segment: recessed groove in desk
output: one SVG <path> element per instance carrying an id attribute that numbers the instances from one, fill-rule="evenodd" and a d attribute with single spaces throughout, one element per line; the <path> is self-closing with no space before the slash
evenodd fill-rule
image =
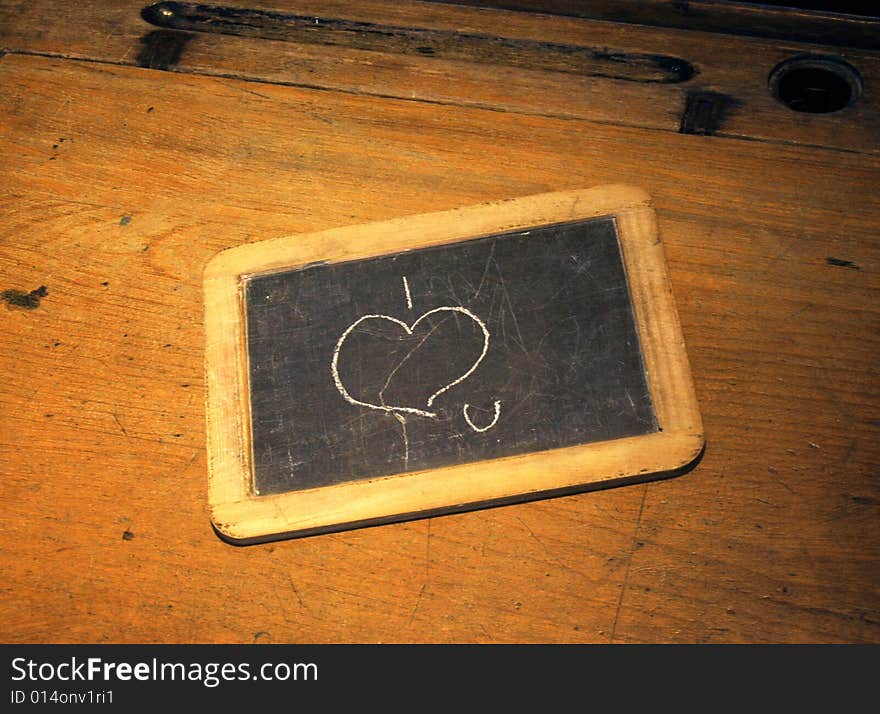
<path id="1" fill-rule="evenodd" d="M 587 47 L 548 41 L 540 42 L 494 35 L 408 27 L 354 21 L 336 17 L 288 14 L 263 10 L 179 2 L 162 2 L 142 8 L 142 15 L 145 20 L 161 28 L 274 40 L 303 44 L 314 44 L 457 61 L 509 66 L 520 69 L 550 71 L 644 83 L 678 83 L 691 79 L 695 73 L 694 66 L 679 58 L 662 54 L 614 52 L 607 48 Z"/>
<path id="2" fill-rule="evenodd" d="M 551 53 L 534 53 L 527 68 L 419 54 L 405 54 L 369 49 L 156 28 L 139 17 L 145 3 L 129 0 L 114 4 L 111 19 L 104 3 L 91 0 L 60 8 L 49 0 L 34 0 L 25 11 L 10 13 L 0 24 L 0 44 L 10 52 L 79 59 L 132 66 L 142 57 L 148 65 L 177 72 L 383 97 L 453 106 L 465 106 L 536 116 L 585 119 L 599 123 L 678 132 L 688 92 L 711 91 L 726 96 L 732 108 L 713 131 L 718 136 L 877 153 L 880 124 L 876 93 L 870 92 L 847 110 L 805 121 L 772 97 L 767 80 L 772 68 L 797 53 L 836 54 L 842 50 L 825 46 L 603 22 L 565 17 L 403 1 L 392 4 L 370 0 L 354 4 L 333 0 L 276 5 L 277 13 L 336 18 L 351 25 L 386 26 L 446 36 L 504 37 L 515 45 L 599 48 L 606 58 L 597 64 L 622 67 L 614 58 L 662 56 L 679 58 L 697 69 L 692 79 L 673 84 L 634 82 L 541 69 Z M 869 81 L 880 72 L 880 60 L 876 53 L 846 49 L 846 59 Z M 48 12 L 55 19 L 49 26 L 41 20 Z"/>

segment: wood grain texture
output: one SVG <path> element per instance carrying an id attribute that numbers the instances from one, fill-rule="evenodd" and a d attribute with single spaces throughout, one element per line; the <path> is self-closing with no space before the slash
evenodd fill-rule
<path id="1" fill-rule="evenodd" d="M 750 36 L 800 40 L 807 42 L 827 43 L 878 49 L 878 22 L 875 10 L 870 18 L 864 6 L 851 2 L 803 2 L 779 0 L 772 2 L 752 2 L 689 0 L 683 3 L 675 0 L 559 0 L 430 0 L 439 2 L 557 14 L 602 20 L 695 30 L 702 30 Z"/>
<path id="2" fill-rule="evenodd" d="M 53 0 L 35 0 L 24 13 L 13 2 L 0 7 L 0 44 L 7 52 L 84 59 L 130 67 L 147 62 L 176 72 L 245 79 L 435 103 L 445 106 L 467 106 L 678 132 L 689 91 L 711 91 L 729 98 L 717 135 L 828 147 L 857 152 L 878 153 L 880 128 L 877 92 L 867 91 L 861 101 L 835 115 L 796 115 L 772 97 L 767 87 L 771 70 L 785 59 L 805 53 L 838 56 L 852 63 L 861 74 L 874 77 L 880 70 L 880 59 L 875 51 L 670 30 L 554 16 L 445 5 L 436 3 L 327 0 L 299 3 L 251 4 L 247 6 L 398 28 L 410 28 L 496 37 L 499 50 L 507 50 L 504 40 L 571 45 L 617 55 L 659 55 L 683 59 L 693 65 L 697 74 L 686 83 L 660 84 L 508 66 L 490 61 L 466 61 L 402 54 L 391 39 L 387 51 L 361 49 L 355 36 L 347 47 L 210 33 L 163 30 L 142 20 L 140 10 L 147 4 L 134 0 L 116 3 L 110 8 L 96 0 L 65 6 Z M 608 62 L 608 71 L 620 73 L 623 62 Z"/>
<path id="3" fill-rule="evenodd" d="M 797 146 L 800 118 L 791 119 L 792 144 L 698 136 L 585 120 L 267 84 L 12 53 L 0 59 L 4 102 L 0 127 L 0 289 L 27 292 L 47 286 L 37 308 L 1 306 L 0 493 L 4 502 L 0 634 L 6 642 L 517 642 L 880 642 L 878 391 L 878 161 L 874 155 Z M 618 182 L 638 183 L 653 196 L 709 446 L 700 467 L 681 479 L 243 549 L 222 543 L 209 528 L 206 488 L 201 274 L 208 259 L 222 249 L 254 241 L 549 191 Z M 723 56 L 735 42 L 702 36 L 705 53 Z"/>

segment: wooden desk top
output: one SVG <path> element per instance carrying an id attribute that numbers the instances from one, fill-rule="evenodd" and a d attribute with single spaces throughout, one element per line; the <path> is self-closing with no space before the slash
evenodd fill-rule
<path id="1" fill-rule="evenodd" d="M 880 148 L 880 54 L 871 51 L 435 3 L 273 2 L 276 11 L 419 30 L 384 49 L 342 33 L 317 41 L 301 33 L 260 36 L 160 28 L 141 19 L 142 2 L 0 2 L 0 74 L 5 100 L 0 108 L 0 292 L 0 357 L 1 639 L 13 642 L 880 642 L 880 383 L 877 378 Z M 209 527 L 206 492 L 202 269 L 217 251 L 246 242 L 532 194 L 611 183 L 639 185 L 653 196 L 706 432 L 706 456 L 693 472 L 672 480 L 239 549 L 222 542 Z M 864 96 L 833 115 L 793 112 L 769 95 L 767 76 L 780 61 L 806 51 L 841 56 L 862 73 Z M 588 68 L 547 67 L 540 44 L 593 48 Z M 719 97 L 710 125 L 680 134 L 688 101 L 704 92 Z M 690 80 L 656 81 L 649 55 L 682 59 L 696 70 Z M 485 53 L 499 36 L 520 42 L 522 60 Z M 427 38 L 441 54 L 409 53 L 408 37 Z M 485 38 L 456 44 L 455 34 Z"/>

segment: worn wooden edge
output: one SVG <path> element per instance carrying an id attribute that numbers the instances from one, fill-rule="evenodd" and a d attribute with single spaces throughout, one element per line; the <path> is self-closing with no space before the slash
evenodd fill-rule
<path id="1" fill-rule="evenodd" d="M 175 82 L 189 76 L 250 83 L 289 88 L 268 91 L 262 101 L 285 101 L 288 91 L 328 90 L 352 97 L 435 104 L 477 111 L 489 110 L 558 119 L 577 119 L 599 124 L 715 137 L 719 141 L 755 141 L 876 155 L 877 95 L 869 87 L 878 70 L 877 52 L 812 43 L 727 36 L 578 17 L 409 1 L 391 5 L 373 0 L 345 4 L 339 0 L 278 5 L 277 10 L 256 10 L 280 26 L 264 35 L 248 21 L 211 23 L 212 14 L 200 15 L 197 27 L 186 30 L 147 23 L 139 13 L 145 7 L 126 0 L 107 18 L 105 4 L 91 0 L 60 18 L 50 32 L 40 20 L 48 0 L 40 0 L 25 11 L 12 13 L 6 28 L 0 18 L 0 47 L 16 60 L 26 57 L 117 67 L 139 67 L 181 75 Z M 800 56 L 845 62 L 864 78 L 866 90 L 841 110 L 820 114 L 794 111 L 773 94 L 768 75 L 782 62 Z M 311 15 L 334 27 L 335 44 L 322 44 L 310 29 L 287 33 L 284 17 Z M 578 55 L 588 62 L 573 73 L 550 61 L 552 55 L 567 62 Z M 413 34 L 434 38 L 430 46 L 410 41 Z M 83 71 L 106 72 L 97 66 L 78 66 Z M 112 24 L 119 32 L 108 33 L 101 29 Z M 748 52 L 749 64 L 735 59 Z M 229 8 L 248 15 L 246 7 Z M 514 48 L 532 47 L 524 54 Z"/>
<path id="2" fill-rule="evenodd" d="M 549 193 L 387 221 L 278 238 L 228 249 L 215 256 L 204 269 L 206 351 L 205 356 L 209 508 L 214 529 L 226 541 L 241 543 L 304 535 L 412 518 L 633 482 L 681 472 L 698 459 L 704 447 L 702 423 L 649 195 L 634 186 L 612 185 L 589 189 Z M 328 262 L 341 262 L 452 243 L 463 239 L 602 216 L 615 217 L 652 397 L 660 431 L 651 434 L 351 482 L 293 492 L 261 496 L 253 494 L 245 313 L 242 284 L 250 276 Z"/>
<path id="3" fill-rule="evenodd" d="M 875 14 L 856 14 L 851 3 L 843 10 L 816 10 L 783 5 L 775 6 L 755 0 L 747 2 L 704 0 L 596 0 L 589 2 L 578 0 L 424 0 L 427 2 L 558 15 L 614 22 L 806 42 L 872 49 L 877 49 L 880 24 Z"/>

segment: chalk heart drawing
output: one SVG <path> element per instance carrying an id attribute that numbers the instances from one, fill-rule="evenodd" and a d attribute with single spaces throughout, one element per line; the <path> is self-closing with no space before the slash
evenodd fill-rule
<path id="1" fill-rule="evenodd" d="M 433 408 L 434 402 L 438 397 L 470 377 L 477 369 L 488 353 L 490 336 L 485 324 L 479 317 L 466 308 L 459 306 L 446 306 L 433 309 L 426 312 L 410 324 L 391 316 L 380 314 L 369 314 L 361 316 L 342 333 L 335 347 L 331 363 L 332 376 L 337 389 L 345 400 L 351 404 L 396 415 L 411 414 L 428 418 L 437 418 L 438 414 Z M 479 353 L 467 369 L 440 386 L 428 396 L 424 404 L 394 404 L 376 403 L 360 399 L 352 395 L 341 379 L 339 369 L 339 360 L 346 342 L 355 330 L 369 321 L 385 321 L 397 327 L 409 337 L 430 317 L 444 313 L 457 314 L 473 321 L 478 328 L 482 338 Z M 494 419 L 487 427 L 476 427 L 468 414 L 469 405 L 465 404 L 463 408 L 465 420 L 476 431 L 485 431 L 496 424 L 500 411 L 500 401 L 494 403 Z M 396 366 L 388 376 L 389 383 L 396 372 L 410 355 Z"/>

